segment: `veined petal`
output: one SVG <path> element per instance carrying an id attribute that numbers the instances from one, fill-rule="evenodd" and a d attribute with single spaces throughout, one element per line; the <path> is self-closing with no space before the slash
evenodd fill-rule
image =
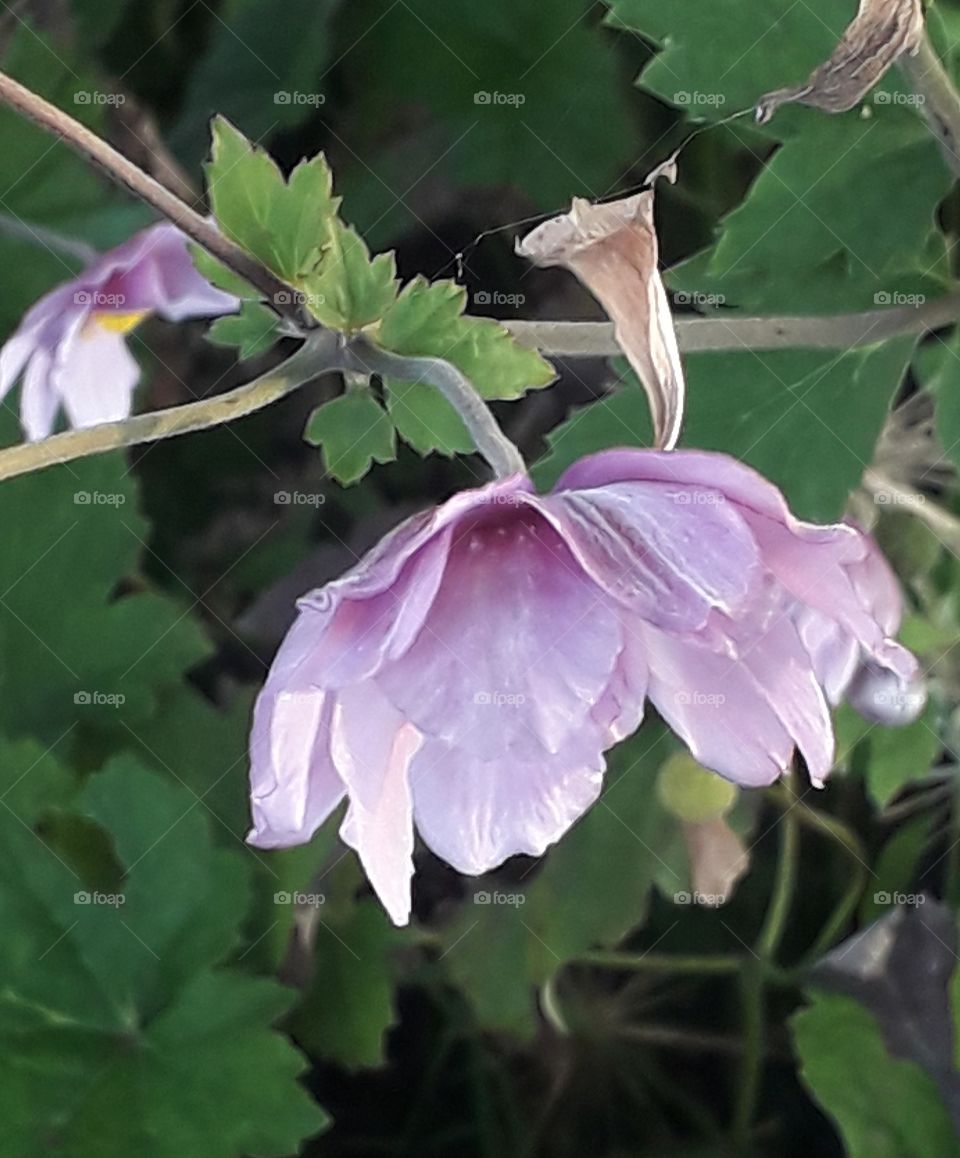
<path id="1" fill-rule="evenodd" d="M 666 483 L 623 482 L 585 490 L 563 492 L 545 497 L 541 504 L 553 517 L 578 561 L 602 590 L 649 622 L 669 631 L 694 631 L 704 625 L 715 607 L 734 613 L 746 600 L 760 569 L 760 557 L 753 538 L 737 510 L 717 492 L 698 496 Z M 716 501 L 694 502 L 699 497 Z"/>
<path id="2" fill-rule="evenodd" d="M 568 734 L 580 725 L 608 685 L 622 643 L 617 613 L 572 557 L 563 540 L 537 512 L 520 507 L 499 518 L 462 525 L 450 553 L 444 581 L 415 643 L 401 659 L 384 667 L 376 680 L 395 706 L 423 732 L 483 761 L 510 752 L 519 760 L 531 760 L 560 750 Z"/>

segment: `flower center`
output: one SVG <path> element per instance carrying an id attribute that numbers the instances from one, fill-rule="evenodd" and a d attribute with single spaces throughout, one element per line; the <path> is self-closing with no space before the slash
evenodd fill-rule
<path id="1" fill-rule="evenodd" d="M 128 312 L 95 312 L 92 317 L 101 327 L 112 333 L 125 334 L 131 331 L 148 315 L 149 311 L 143 310 Z"/>

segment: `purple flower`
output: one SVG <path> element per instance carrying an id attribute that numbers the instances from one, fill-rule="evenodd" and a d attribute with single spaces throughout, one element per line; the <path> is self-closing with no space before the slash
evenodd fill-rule
<path id="1" fill-rule="evenodd" d="M 0 350 L 0 400 L 23 373 L 21 421 L 28 440 L 38 440 L 51 434 L 61 404 L 71 425 L 78 428 L 125 418 L 131 411 L 132 393 L 141 373 L 124 337 L 150 312 L 171 321 L 230 313 L 237 309 L 237 299 L 209 285 L 192 264 L 185 236 L 171 224 L 161 223 L 144 230 L 100 257 L 82 273 L 44 296 L 26 313 L 19 327 Z"/>
<path id="2" fill-rule="evenodd" d="M 866 672 L 895 695 L 915 694 L 917 661 L 891 638 L 901 617 L 896 584 L 870 540 L 850 525 L 817 526 L 796 521 L 776 487 L 724 454 L 690 451 L 613 450 L 585 458 L 569 469 L 549 495 L 538 496 L 521 475 L 463 494 L 400 525 L 343 578 L 305 596 L 256 705 L 252 739 L 252 844 L 269 848 L 304 843 L 346 796 L 350 803 L 340 834 L 358 851 L 370 880 L 397 924 L 409 919 L 414 826 L 431 849 L 463 873 L 482 874 L 517 852 L 539 856 L 589 808 L 600 792 L 605 751 L 637 728 L 648 698 L 702 764 L 743 785 L 766 785 L 786 771 L 798 747 L 815 784 L 824 782 L 834 758 L 830 705 Z"/>

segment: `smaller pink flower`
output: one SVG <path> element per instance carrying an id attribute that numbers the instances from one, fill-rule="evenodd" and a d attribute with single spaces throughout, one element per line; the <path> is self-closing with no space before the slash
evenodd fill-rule
<path id="1" fill-rule="evenodd" d="M 102 255 L 82 273 L 44 296 L 27 312 L 18 328 L 0 350 L 0 400 L 22 375 L 21 422 L 28 440 L 44 439 L 53 431 L 58 411 L 63 407 L 70 425 L 78 429 L 125 418 L 131 413 L 133 391 L 141 375 L 138 363 L 128 349 L 125 336 L 148 314 L 155 313 L 172 322 L 194 317 L 217 316 L 235 311 L 239 304 L 236 298 L 213 287 L 197 272 L 190 257 L 187 239 L 175 226 L 163 222 L 142 231 L 123 244 Z"/>
<path id="2" fill-rule="evenodd" d="M 779 491 L 754 471 L 721 453 L 626 450 L 593 454 L 572 466 L 548 495 L 537 495 L 522 475 L 463 493 L 399 526 L 344 577 L 304 597 L 256 705 L 251 743 L 252 843 L 265 849 L 304 843 L 346 796 L 350 803 L 340 835 L 358 851 L 371 882 L 396 923 L 409 918 L 414 828 L 434 852 L 463 873 L 481 875 L 517 852 L 540 856 L 595 802 L 602 786 L 605 751 L 638 728 L 648 698 L 701 764 L 746 787 L 769 784 L 785 772 L 799 748 L 813 783 L 823 783 L 835 759 L 830 705 L 848 692 L 876 715 L 907 721 L 924 705 L 917 662 L 893 637 L 901 617 L 896 582 L 871 540 L 850 525 L 817 526 L 794 519 Z"/>

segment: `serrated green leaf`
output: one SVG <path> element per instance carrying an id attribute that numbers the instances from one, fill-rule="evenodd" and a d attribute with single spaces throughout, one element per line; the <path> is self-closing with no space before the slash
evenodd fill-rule
<path id="1" fill-rule="evenodd" d="M 322 448 L 326 468 L 332 476 L 345 485 L 356 482 L 368 472 L 374 461 L 384 463 L 392 461 L 396 453 L 394 428 L 386 412 L 368 390 L 352 390 L 313 410 L 303 436 L 307 441 Z"/>
<path id="2" fill-rule="evenodd" d="M 545 386 L 556 377 L 553 368 L 536 351 L 520 346 L 503 327 L 493 320 L 465 317 L 466 291 L 449 279 L 430 283 L 419 276 L 409 283 L 385 314 L 376 332 L 379 344 L 398 354 L 441 357 L 459 368 L 483 396 L 489 399 L 517 399 L 527 390 Z M 475 446 L 457 413 L 435 388 L 424 383 L 387 382 L 387 407 L 400 435 L 420 454 L 437 451 L 450 455 L 471 452 Z"/>
<path id="3" fill-rule="evenodd" d="M 207 338 L 216 344 L 238 347 L 239 358 L 245 361 L 271 349 L 277 340 L 278 316 L 266 306 L 257 301 L 244 301 L 238 313 L 216 319 L 207 331 Z"/>
<path id="4" fill-rule="evenodd" d="M 207 281 L 219 288 L 243 300 L 260 297 L 260 291 L 198 245 L 190 245 L 191 256 L 198 271 Z"/>
<path id="5" fill-rule="evenodd" d="M 598 802 L 548 855 L 542 869 L 529 886 L 495 885 L 487 881 L 470 882 L 474 902 L 444 933 L 444 963 L 454 981 L 465 991 L 483 1025 L 527 1035 L 533 1030 L 537 988 L 566 960 L 598 945 L 612 945 L 643 922 L 655 877 L 666 867 L 659 853 L 673 844 L 678 825 L 660 806 L 654 789 L 657 770 L 671 747 L 664 729 L 649 726 L 609 754 L 606 787 Z"/>
<path id="6" fill-rule="evenodd" d="M 673 0 L 667 5 L 654 0 L 610 0 L 610 24 L 639 34 L 662 47 L 642 71 L 641 84 L 666 101 L 687 110 L 694 119 L 719 119 L 756 104 L 759 97 L 772 90 L 804 82 L 814 67 L 826 60 L 855 12 L 855 3 L 837 4 L 835 0 L 807 0 L 799 5 L 790 0 L 755 0 L 748 4 L 738 0 Z"/>
<path id="7" fill-rule="evenodd" d="M 687 293 L 711 295 L 726 305 L 762 312 L 817 313 L 916 304 L 943 292 L 948 284 L 943 237 L 935 229 L 936 208 L 950 188 L 951 177 L 926 126 L 914 111 L 897 105 L 878 105 L 867 118 L 854 113 L 829 117 L 813 109 L 791 108 L 779 113 L 798 131 L 766 163 L 742 204 L 723 220 L 716 245 L 670 272 L 669 284 Z M 891 212 L 890 183 L 898 189 L 896 212 Z"/>
<path id="8" fill-rule="evenodd" d="M 52 1146 L 67 1158 L 125 1158 L 133 1152 L 166 1158 L 195 1152 L 209 1158 L 234 1158 L 245 1153 L 281 1158 L 294 1151 L 303 1136 L 322 1128 L 324 1118 L 296 1082 L 304 1062 L 270 1027 L 289 1005 L 289 996 L 274 984 L 213 970 L 235 939 L 246 891 L 246 874 L 239 858 L 211 847 L 206 823 L 190 793 L 146 772 L 127 756 L 94 778 L 78 804 L 85 815 L 108 832 L 126 872 L 117 894 L 92 895 L 67 865 L 8 813 L 0 816 L 6 853 L 0 872 L 0 906 L 6 935 L 0 949 L 0 1057 L 0 1139 L 9 1158 L 29 1158 Z"/>
<path id="9" fill-rule="evenodd" d="M 682 445 L 726 452 L 744 460 L 781 487 L 798 516 L 820 522 L 836 521 L 867 467 L 910 356 L 914 339 L 904 338 L 846 352 L 820 351 L 714 352 L 691 355 L 687 360 L 688 406 Z M 613 446 L 650 445 L 650 425 L 645 396 L 630 376 L 627 383 L 611 397 L 578 410 L 548 437 L 552 452 L 535 467 L 534 476 L 540 485 L 550 485 L 566 467 L 582 455 Z"/>
<path id="10" fill-rule="evenodd" d="M 369 249 L 354 228 L 333 220 L 317 266 L 302 279 L 307 308 L 323 324 L 337 330 L 353 332 L 381 318 L 395 299 L 397 290 L 395 258 L 393 254 L 380 254 L 371 259 Z"/>
<path id="11" fill-rule="evenodd" d="M 850 997 L 817 993 L 809 1006 L 792 1018 L 795 1042 L 800 1058 L 802 1080 L 838 1127 L 850 1158 L 930 1158 L 933 1154 L 947 1158 L 960 1154 L 960 1146 L 948 1114 L 930 1077 L 916 1063 L 890 1056 L 874 1017 L 861 1005 Z"/>
<path id="12" fill-rule="evenodd" d="M 211 161 L 206 166 L 209 198 L 217 221 L 224 233 L 284 280 L 299 286 L 302 275 L 315 263 L 319 249 L 329 243 L 339 199 L 333 196 L 331 173 L 322 154 L 297 166 L 288 182 L 267 152 L 251 143 L 227 120 L 219 116 L 212 124 L 213 141 Z"/>

